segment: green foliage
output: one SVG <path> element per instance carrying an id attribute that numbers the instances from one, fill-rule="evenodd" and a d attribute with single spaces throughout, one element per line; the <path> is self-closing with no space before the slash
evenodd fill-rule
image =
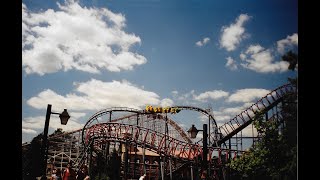
<path id="1" fill-rule="evenodd" d="M 99 180 L 111 180 L 109 179 L 116 180 L 120 180 L 121 159 L 121 158 L 115 149 L 113 149 L 112 153 L 107 156 L 102 153 L 96 152 L 97 154 L 97 158 L 96 156 L 95 161 L 92 165 L 92 170 L 90 174 L 90 176 L 92 179 Z"/>
<path id="2" fill-rule="evenodd" d="M 101 177 L 97 176 L 93 179 L 98 180 L 110 180 L 109 176 L 104 173 L 99 176 Z"/>
<path id="3" fill-rule="evenodd" d="M 23 150 L 22 154 L 24 157 L 22 164 L 23 163 L 22 172 L 23 170 L 23 179 L 34 179 L 37 177 L 41 176 L 43 171 L 43 155 L 41 151 L 42 146 L 42 142 L 43 134 L 40 134 L 33 138 L 33 139 L 28 147 Z"/>
<path id="4" fill-rule="evenodd" d="M 283 54 L 282 59 L 284 61 L 287 61 L 289 64 L 288 69 L 294 71 L 298 62 L 298 55 L 295 53 L 291 51 L 287 52 L 284 56 Z"/>
<path id="5" fill-rule="evenodd" d="M 22 164 L 23 162 L 22 172 L 23 170 L 23 179 L 34 179 L 37 177 L 41 176 L 43 172 L 43 159 L 44 155 L 43 155 L 41 150 L 42 146 L 43 134 L 41 133 L 32 139 L 32 140 L 29 146 L 22 151 L 22 155 L 24 158 Z M 63 142 L 63 138 L 61 137 L 57 137 L 59 138 L 53 138 L 48 141 L 49 146 L 55 146 L 58 144 L 52 144 L 49 142 L 54 141 L 59 142 Z M 54 133 L 49 135 L 49 137 L 65 133 L 61 129 L 57 129 Z"/>
<path id="6" fill-rule="evenodd" d="M 283 111 L 282 113 L 283 119 L 287 126 L 280 134 L 279 131 L 280 122 L 272 119 L 265 121 L 261 112 L 257 112 L 253 124 L 258 132 L 262 134 L 262 137 L 255 147 L 251 148 L 249 152 L 239 157 L 232 161 L 227 165 L 232 171 L 243 179 L 253 178 L 254 179 L 260 178 L 275 179 L 296 179 L 297 158 L 296 131 L 296 114 L 297 109 L 296 102 L 296 94 L 291 94 L 284 98 L 283 106 L 282 107 Z"/>

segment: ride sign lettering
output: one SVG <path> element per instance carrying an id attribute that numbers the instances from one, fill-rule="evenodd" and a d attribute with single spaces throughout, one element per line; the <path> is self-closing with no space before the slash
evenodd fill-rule
<path id="1" fill-rule="evenodd" d="M 147 105 L 145 109 L 145 112 L 156 113 L 170 113 L 174 114 L 179 112 L 182 111 L 178 108 L 174 107 L 154 107 L 150 105 Z"/>

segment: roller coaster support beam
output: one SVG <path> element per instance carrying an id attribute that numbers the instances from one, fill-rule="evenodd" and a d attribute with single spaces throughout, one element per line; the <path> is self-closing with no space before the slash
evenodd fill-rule
<path id="1" fill-rule="evenodd" d="M 202 168 L 202 172 L 203 174 L 205 170 L 207 172 L 208 168 L 208 161 L 207 157 L 208 159 L 207 153 L 208 155 L 208 150 L 207 141 L 208 137 L 207 128 L 207 124 L 203 124 L 203 155 Z M 205 173 L 205 177 L 207 174 L 207 173 Z M 206 178 L 207 180 L 207 177 Z"/>

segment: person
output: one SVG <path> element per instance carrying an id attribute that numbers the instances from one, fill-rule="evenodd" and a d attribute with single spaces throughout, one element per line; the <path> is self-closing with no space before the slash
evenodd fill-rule
<path id="1" fill-rule="evenodd" d="M 146 174 L 142 175 L 139 179 L 140 180 L 144 180 L 146 176 Z"/>
<path id="2" fill-rule="evenodd" d="M 61 170 L 59 169 L 54 168 L 52 172 L 52 176 L 51 176 L 50 180 L 62 180 L 61 174 Z"/>
<path id="3" fill-rule="evenodd" d="M 75 170 L 72 169 L 72 161 L 70 161 L 67 165 L 66 169 L 63 171 L 62 176 L 62 180 L 76 180 L 76 175 Z"/>
<path id="4" fill-rule="evenodd" d="M 55 167 L 52 171 L 52 174 L 50 180 L 56 180 L 56 171 Z"/>
<path id="5" fill-rule="evenodd" d="M 201 174 L 201 178 L 200 176 L 201 180 L 203 180 L 201 179 L 206 180 L 207 175 L 207 171 L 205 170 L 203 170 Z"/>
<path id="6" fill-rule="evenodd" d="M 56 170 L 56 179 L 54 180 L 62 180 L 61 171 L 59 168 L 57 169 Z"/>
<path id="7" fill-rule="evenodd" d="M 87 166 L 85 165 L 83 165 L 81 169 L 81 170 L 78 171 L 76 178 L 78 180 L 83 180 L 87 177 L 85 176 L 88 176 L 88 173 Z"/>

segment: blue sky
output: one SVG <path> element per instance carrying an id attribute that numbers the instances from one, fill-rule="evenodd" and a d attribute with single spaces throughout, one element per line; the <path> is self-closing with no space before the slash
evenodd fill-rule
<path id="1" fill-rule="evenodd" d="M 162 106 L 185 105 L 197 106 L 204 109 L 211 107 L 218 123 L 221 124 L 234 116 L 276 87 L 287 83 L 287 78 L 297 76 L 297 71 L 288 71 L 286 63 L 279 60 L 286 50 L 298 50 L 298 22 L 297 1 L 263 0 L 259 1 L 247 0 L 230 1 L 184 0 L 114 0 L 62 1 L 22 0 L 22 142 L 29 141 L 43 130 L 47 105 L 51 103 L 53 112 L 61 112 L 66 107 L 72 117 L 66 126 L 59 125 L 58 117 L 51 115 L 49 134 L 60 127 L 67 131 L 82 128 L 87 119 L 96 112 L 102 109 L 121 106 L 142 109 L 147 105 Z M 201 128 L 201 118 L 186 118 L 177 120 L 185 130 L 193 124 Z"/>

